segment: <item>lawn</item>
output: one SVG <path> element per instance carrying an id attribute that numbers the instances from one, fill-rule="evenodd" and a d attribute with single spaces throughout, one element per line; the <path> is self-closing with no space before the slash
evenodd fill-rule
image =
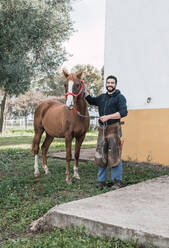
<path id="1" fill-rule="evenodd" d="M 79 171 L 81 176 L 81 181 L 73 180 L 73 185 L 67 185 L 65 181 L 65 162 L 63 161 L 50 158 L 48 160 L 49 169 L 52 173 L 45 176 L 40 165 L 41 174 L 39 178 L 34 178 L 33 174 L 34 170 L 33 167 L 34 161 L 30 151 L 33 134 L 32 130 L 24 131 L 19 130 L 7 132 L 5 135 L 0 136 L 0 248 L 22 247 L 27 248 L 52 248 L 56 247 L 61 248 L 103 248 L 124 248 L 128 247 L 133 248 L 139 248 L 143 247 L 131 241 L 124 242 L 116 238 L 112 239 L 108 238 L 102 239 L 88 235 L 85 229 L 80 232 L 78 228 L 73 227 L 69 230 L 65 230 L 55 229 L 49 232 L 33 234 L 29 231 L 29 224 L 43 215 L 51 208 L 55 205 L 107 192 L 111 188 L 105 188 L 102 191 L 95 188 L 97 171 L 97 167 L 90 162 L 80 163 Z M 137 167 L 135 162 L 124 162 L 124 177 L 123 186 L 129 185 L 159 176 L 169 174 L 169 168 L 164 168 L 160 166 L 152 166 L 149 164 L 139 164 Z M 98 132 L 88 132 L 82 148 L 92 147 L 96 147 L 97 133 Z M 50 152 L 65 150 L 64 139 L 55 139 L 51 146 Z M 71 175 L 73 175 L 73 169 L 71 165 Z M 154 246 L 147 245 L 146 248 Z"/>

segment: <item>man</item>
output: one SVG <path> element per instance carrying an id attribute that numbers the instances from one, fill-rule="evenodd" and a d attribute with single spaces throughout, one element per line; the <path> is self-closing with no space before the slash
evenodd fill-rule
<path id="1" fill-rule="evenodd" d="M 117 78 L 111 75 L 106 78 L 106 86 L 107 92 L 98 96 L 98 97 L 91 97 L 85 88 L 85 95 L 87 102 L 91 105 L 99 106 L 98 107 L 100 119 L 99 117 L 99 125 L 100 123 L 97 145 L 95 156 L 95 162 L 99 167 L 97 179 L 98 179 L 97 187 L 102 189 L 106 184 L 108 164 L 111 168 L 111 177 L 113 184 L 112 188 L 113 190 L 117 189 L 121 187 L 122 177 L 122 168 L 121 153 L 122 147 L 120 138 L 121 136 L 121 132 L 120 119 L 126 116 L 128 112 L 127 111 L 126 100 L 125 98 L 116 87 L 117 85 Z"/>

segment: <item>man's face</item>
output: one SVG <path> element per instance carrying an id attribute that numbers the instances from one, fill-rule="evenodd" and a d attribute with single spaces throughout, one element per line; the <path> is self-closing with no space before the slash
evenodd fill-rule
<path id="1" fill-rule="evenodd" d="M 111 78 L 107 80 L 106 84 L 106 88 L 108 92 L 109 93 L 115 92 L 114 91 L 116 88 L 116 84 L 115 79 L 111 79 Z"/>

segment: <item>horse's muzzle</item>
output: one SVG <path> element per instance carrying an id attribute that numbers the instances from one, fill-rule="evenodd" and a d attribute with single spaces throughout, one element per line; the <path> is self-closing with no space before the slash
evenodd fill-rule
<path id="1" fill-rule="evenodd" d="M 71 110 L 75 107 L 72 105 L 71 105 L 66 107 L 70 110 Z"/>

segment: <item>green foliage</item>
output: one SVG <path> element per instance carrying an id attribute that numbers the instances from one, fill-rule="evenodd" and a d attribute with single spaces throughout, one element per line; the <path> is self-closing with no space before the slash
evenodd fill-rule
<path id="1" fill-rule="evenodd" d="M 83 71 L 83 75 L 82 77 L 86 83 L 87 84 L 87 88 L 91 95 L 96 96 L 97 96 L 102 93 L 103 89 L 103 83 L 101 71 L 100 71 L 96 68 L 94 66 L 87 64 L 89 65 L 81 65 L 79 64 L 72 68 L 72 72 L 78 72 Z"/>
<path id="2" fill-rule="evenodd" d="M 34 178 L 33 173 L 33 157 L 30 153 L 29 149 L 32 139 L 33 134 L 31 130 L 24 132 L 19 130 L 11 132 L 8 132 L 6 136 L 2 136 L 0 140 L 0 210 L 0 247 L 5 248 L 18 248 L 22 247 L 27 248 L 37 247 L 38 248 L 43 247 L 47 248 L 60 247 L 67 248 L 71 247 L 76 248 L 82 247 L 87 248 L 144 248 L 156 248 L 150 245 L 141 246 L 132 241 L 124 242 L 116 238 L 100 238 L 89 235 L 85 228 L 78 229 L 73 227 L 68 230 L 63 230 L 57 229 L 47 232 L 36 234 L 31 234 L 28 227 L 33 220 L 37 219 L 47 212 L 52 207 L 58 204 L 95 195 L 109 191 L 110 189 L 105 187 L 103 191 L 95 188 L 97 169 L 92 162 L 80 163 L 79 170 L 81 177 L 80 182 L 74 179 L 72 185 L 67 185 L 65 181 L 65 162 L 54 159 L 48 158 L 48 163 L 51 174 L 45 175 L 40 165 L 40 178 Z M 133 162 L 124 162 L 124 186 L 132 184 L 166 174 L 169 175 L 169 168 L 164 168 L 160 166 L 155 166 L 148 164 L 137 164 Z M 87 146 L 89 140 L 91 145 L 95 146 L 95 142 L 97 138 L 97 132 L 89 132 L 85 140 Z M 64 149 L 64 140 L 55 141 L 51 151 Z M 73 173 L 73 166 L 71 166 L 71 176 Z M 19 143 L 21 148 L 15 149 Z M 29 147 L 23 148 L 26 143 Z M 12 149 L 8 149 L 11 144 Z"/>
<path id="3" fill-rule="evenodd" d="M 58 70 L 56 74 L 53 76 L 48 76 L 38 81 L 40 82 L 35 82 L 34 87 L 39 89 L 40 91 L 49 96 L 56 96 L 60 101 L 64 102 L 65 98 L 63 97 L 65 92 L 64 86 L 65 80 L 65 78 L 62 71 Z M 62 98 L 59 99 L 59 97 L 60 97 Z"/>
<path id="4" fill-rule="evenodd" d="M 39 0 L 1 0 L 0 5 L 0 89 L 2 89 L 5 97 L 0 109 L 0 132 L 2 132 L 6 95 L 17 95 L 22 94 L 27 91 L 33 79 L 39 80 L 39 78 L 43 78 L 47 75 L 53 75 L 56 73 L 58 66 L 62 64 L 66 59 L 66 52 L 63 46 L 63 42 L 68 39 L 73 31 L 73 27 L 70 15 L 72 1 L 47 0 L 43 1 Z"/>
<path id="5" fill-rule="evenodd" d="M 0 65 L 1 63 L 0 72 L 0 87 L 4 87 L 9 94 L 16 94 L 23 93 L 29 87 L 31 78 L 35 73 L 44 72 L 50 74 L 55 73 L 56 67 L 62 63 L 65 59 L 65 51 L 62 46 L 63 41 L 67 40 L 70 36 L 73 30 L 70 15 L 71 8 L 70 1 L 42 1 L 38 0 L 34 1 L 26 0 L 1 0 L 0 9 Z"/>

